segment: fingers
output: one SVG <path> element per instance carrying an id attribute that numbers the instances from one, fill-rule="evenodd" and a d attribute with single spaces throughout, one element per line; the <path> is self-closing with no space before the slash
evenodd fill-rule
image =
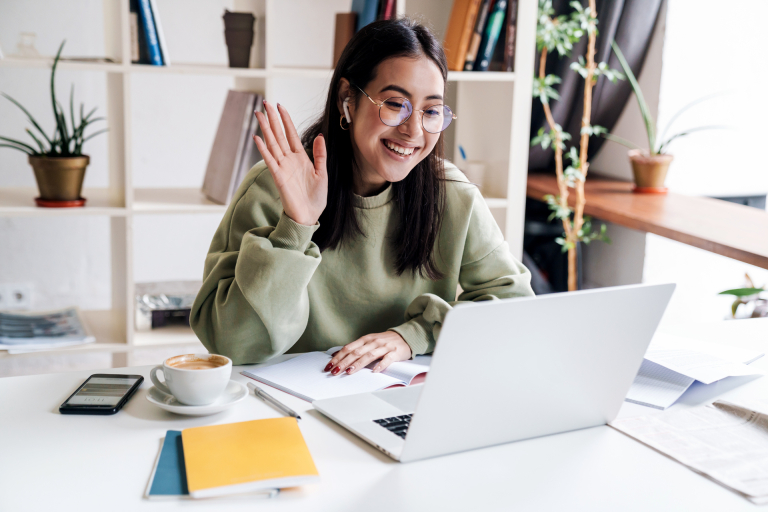
<path id="1" fill-rule="evenodd" d="M 315 139 L 313 145 L 313 155 L 315 168 L 316 172 L 322 176 L 326 176 L 327 174 L 326 164 L 327 160 L 327 151 L 324 137 L 320 134 Z"/>
<path id="2" fill-rule="evenodd" d="M 382 357 L 386 353 L 388 349 L 383 346 L 379 346 L 361 357 L 355 362 L 347 368 L 346 372 L 349 374 L 353 374 L 369 366 L 373 362 Z"/>
<path id="3" fill-rule="evenodd" d="M 378 373 L 383 371 L 391 365 L 395 360 L 395 351 L 389 351 L 373 369 L 373 373 Z"/>
<path id="4" fill-rule="evenodd" d="M 259 137 L 254 134 L 252 137 L 259 151 L 268 167 L 273 174 L 273 178 L 276 172 L 279 165 L 266 146 L 265 142 Z"/>
<path id="5" fill-rule="evenodd" d="M 275 106 L 265 100 L 263 103 L 268 119 L 272 134 L 283 155 L 286 155 L 292 152 L 290 146 L 285 137 L 281 124 L 280 115 Z"/>
<path id="6" fill-rule="evenodd" d="M 259 122 L 263 137 L 267 147 L 273 158 L 278 164 L 284 159 L 284 153 L 277 142 L 272 130 L 272 127 L 264 113 L 260 112 L 254 112 Z"/>
<path id="7" fill-rule="evenodd" d="M 291 151 L 298 153 L 299 152 L 303 152 L 303 147 L 299 136 L 288 112 L 282 105 L 278 104 L 277 107 L 286 131 L 287 139 Z"/>

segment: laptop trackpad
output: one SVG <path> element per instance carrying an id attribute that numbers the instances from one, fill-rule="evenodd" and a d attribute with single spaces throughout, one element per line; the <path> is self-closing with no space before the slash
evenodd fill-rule
<path id="1" fill-rule="evenodd" d="M 402 387 L 384 390 L 371 393 L 376 397 L 400 409 L 405 413 L 411 413 L 415 411 L 416 407 L 423 385 L 420 384 L 407 387 Z"/>

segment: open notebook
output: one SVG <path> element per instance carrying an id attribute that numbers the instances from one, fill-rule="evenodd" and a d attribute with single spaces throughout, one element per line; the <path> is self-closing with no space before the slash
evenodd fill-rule
<path id="1" fill-rule="evenodd" d="M 301 354 L 284 362 L 241 372 L 246 376 L 310 402 L 316 400 L 380 390 L 388 387 L 409 385 L 417 376 L 428 372 L 432 356 L 416 356 L 413 360 L 393 363 L 382 373 L 372 373 L 375 362 L 351 375 L 343 374 L 335 376 L 323 371 L 335 352 L 342 347 L 334 347 L 325 352 L 312 352 Z"/>

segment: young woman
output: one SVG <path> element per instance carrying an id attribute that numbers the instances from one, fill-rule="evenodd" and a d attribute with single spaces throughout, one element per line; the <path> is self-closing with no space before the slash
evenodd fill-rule
<path id="1" fill-rule="evenodd" d="M 482 196 L 453 164 L 443 160 L 443 131 L 456 116 L 443 103 L 447 74 L 446 60 L 441 44 L 426 27 L 407 19 L 374 22 L 356 34 L 345 49 L 335 70 L 323 114 L 300 139 L 285 107 L 264 101 L 266 115 L 256 112 L 264 138 L 253 137 L 265 161 L 253 167 L 238 190 L 214 236 L 205 262 L 204 283 L 192 307 L 191 326 L 208 351 L 229 356 L 235 364 L 257 363 L 286 352 L 306 352 L 344 345 L 324 371 L 353 373 L 379 359 L 374 371 L 383 371 L 390 363 L 433 351 L 446 312 L 454 305 L 458 284 L 463 289 L 458 301 L 474 301 L 532 295 L 529 272 L 512 255 Z M 467 340 L 468 365 L 472 348 L 472 340 Z"/>

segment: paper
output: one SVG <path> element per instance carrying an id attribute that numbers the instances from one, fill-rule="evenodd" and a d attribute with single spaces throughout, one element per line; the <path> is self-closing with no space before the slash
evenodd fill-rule
<path id="1" fill-rule="evenodd" d="M 718 401 L 707 406 L 668 412 L 652 416 L 626 418 L 613 421 L 609 425 L 741 494 L 755 503 L 768 503 L 768 415 L 756 411 L 742 403 Z M 768 411 L 768 404 L 762 403 L 761 410 Z"/>
<path id="2" fill-rule="evenodd" d="M 759 352 L 750 351 L 739 348 L 665 334 L 656 334 L 645 356 L 646 359 L 681 374 L 699 381 L 706 385 L 730 376 L 762 375 L 766 372 L 746 365 L 764 355 Z"/>
<path id="3" fill-rule="evenodd" d="M 68 308 L 60 310 L 30 313 L 22 312 L 18 313 L 0 312 L 0 350 L 14 350 L 16 354 L 31 350 L 42 350 L 67 346 L 94 342 L 95 338 L 91 335 L 81 317 L 77 308 Z"/>
<path id="4" fill-rule="evenodd" d="M 326 352 L 309 352 L 297 356 L 289 360 L 269 366 L 243 371 L 242 374 L 310 402 L 316 400 L 360 393 L 376 391 L 395 385 L 407 385 L 417 375 L 428 371 L 430 356 L 417 356 L 418 360 L 394 363 L 383 373 L 373 373 L 370 365 L 350 375 L 345 374 L 333 375 L 323 370 L 331 359 L 331 355 Z"/>
<path id="5" fill-rule="evenodd" d="M 644 360 L 638 373 L 625 399 L 626 401 L 663 410 L 673 405 L 682 394 L 691 386 L 695 379 L 680 374 L 648 360 Z"/>

